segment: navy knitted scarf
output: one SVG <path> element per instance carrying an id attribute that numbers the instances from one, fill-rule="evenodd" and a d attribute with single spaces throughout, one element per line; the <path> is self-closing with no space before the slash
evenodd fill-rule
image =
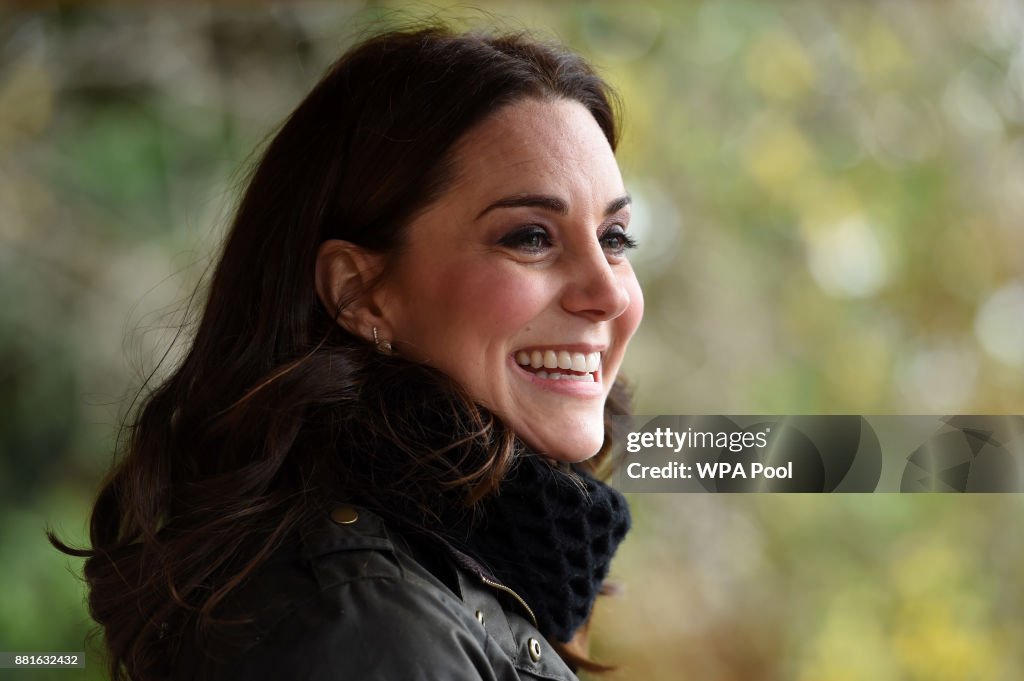
<path id="1" fill-rule="evenodd" d="M 568 641 L 589 616 L 614 554 L 630 527 L 630 516 L 627 502 L 619 492 L 583 472 L 569 472 L 547 462 L 540 456 L 527 454 L 522 456 L 503 482 L 497 494 L 484 501 L 482 514 L 462 537 L 446 531 L 458 548 L 477 560 L 499 582 L 515 591 L 532 609 L 541 633 L 556 640 Z"/>

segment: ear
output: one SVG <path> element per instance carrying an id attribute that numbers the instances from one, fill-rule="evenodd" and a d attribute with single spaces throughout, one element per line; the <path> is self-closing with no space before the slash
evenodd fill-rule
<path id="1" fill-rule="evenodd" d="M 317 294 L 325 308 L 343 328 L 354 335 L 373 342 L 373 328 L 377 327 L 386 339 L 391 337 L 390 329 L 384 319 L 380 308 L 371 289 L 371 285 L 383 269 L 383 255 L 370 252 L 350 242 L 335 239 L 325 241 L 319 248 L 316 264 L 315 283 Z"/>

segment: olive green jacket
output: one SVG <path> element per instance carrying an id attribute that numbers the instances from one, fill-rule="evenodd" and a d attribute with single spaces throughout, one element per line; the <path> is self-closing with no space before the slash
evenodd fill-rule
<path id="1" fill-rule="evenodd" d="M 206 678 L 222 680 L 357 681 L 361 680 L 416 681 L 509 681 L 519 679 L 573 680 L 577 678 L 535 627 L 529 607 L 507 588 L 460 566 L 437 550 L 427 551 L 386 527 L 380 517 L 362 508 L 341 506 L 303 540 L 300 550 L 278 556 L 241 588 L 230 608 L 241 613 L 256 613 L 254 625 L 229 655 L 206 655 L 200 660 L 183 656 L 180 678 Z"/>

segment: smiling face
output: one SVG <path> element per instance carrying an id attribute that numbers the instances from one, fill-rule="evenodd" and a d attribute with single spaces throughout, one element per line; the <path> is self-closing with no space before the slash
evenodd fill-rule
<path id="1" fill-rule="evenodd" d="M 453 377 L 472 397 L 503 419 L 523 441 L 544 455 L 566 462 L 582 461 L 598 453 L 604 438 L 604 403 L 619 370 L 628 342 L 642 319 L 643 302 L 640 288 L 626 255 L 628 247 L 629 202 L 614 155 L 598 124 L 584 106 L 574 101 L 529 99 L 504 107 L 467 133 L 454 148 L 455 180 L 447 192 L 409 225 L 393 265 L 379 292 L 382 312 L 397 353 L 435 367 Z"/>

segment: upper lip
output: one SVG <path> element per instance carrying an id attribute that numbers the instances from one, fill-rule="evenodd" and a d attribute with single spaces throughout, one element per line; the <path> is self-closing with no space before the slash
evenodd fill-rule
<path id="1" fill-rule="evenodd" d="M 576 344 L 550 344 L 544 345 L 540 344 L 522 347 L 515 350 L 512 354 L 514 355 L 519 352 L 531 352 L 535 350 L 543 351 L 548 350 L 587 353 L 592 353 L 596 352 L 604 354 L 606 352 L 608 345 L 603 344 L 574 343 Z"/>

